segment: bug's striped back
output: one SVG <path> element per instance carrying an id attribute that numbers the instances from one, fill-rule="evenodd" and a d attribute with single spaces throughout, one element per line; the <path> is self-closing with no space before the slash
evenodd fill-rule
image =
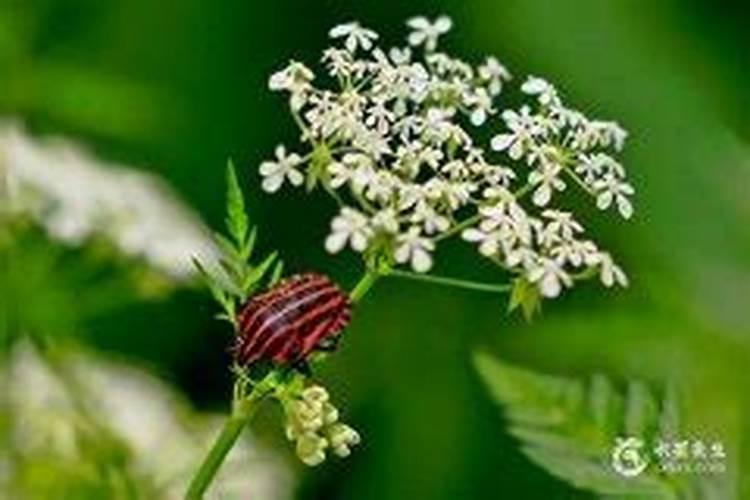
<path id="1" fill-rule="evenodd" d="M 282 364 L 303 360 L 325 339 L 337 336 L 349 322 L 351 305 L 348 296 L 324 274 L 306 273 L 291 277 L 281 282 L 269 291 L 251 298 L 242 308 L 238 316 L 238 334 L 234 348 L 235 357 L 240 364 L 248 364 L 263 359 Z"/>

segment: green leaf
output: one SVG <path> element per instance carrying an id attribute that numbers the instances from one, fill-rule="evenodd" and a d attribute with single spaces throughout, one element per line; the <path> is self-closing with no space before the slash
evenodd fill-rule
<path id="1" fill-rule="evenodd" d="M 243 246 L 240 256 L 241 259 L 246 261 L 250 259 L 252 255 L 255 245 L 257 238 L 257 228 L 253 227 L 249 232 L 246 240 Z"/>
<path id="2" fill-rule="evenodd" d="M 222 234 L 214 231 L 214 240 L 217 244 L 225 256 L 232 259 L 240 260 L 240 256 L 235 245 L 235 243 Z"/>
<path id="3" fill-rule="evenodd" d="M 218 262 L 222 270 L 232 283 L 234 285 L 240 289 L 243 281 L 244 269 L 247 266 L 241 261 L 224 258 L 220 258 Z"/>
<path id="4" fill-rule="evenodd" d="M 275 286 L 280 280 L 282 276 L 284 268 L 284 264 L 282 260 L 278 260 L 275 265 L 268 282 L 268 288 Z"/>
<path id="5" fill-rule="evenodd" d="M 237 248 L 241 250 L 245 248 L 249 223 L 245 207 L 244 197 L 240 187 L 233 162 L 229 160 L 227 166 L 226 179 L 227 185 L 226 214 L 226 224 L 228 232 L 235 240 Z"/>
<path id="6" fill-rule="evenodd" d="M 669 392 L 661 401 L 656 398 L 653 391 L 641 382 L 630 382 L 626 391 L 618 392 L 604 375 L 596 375 L 589 381 L 540 374 L 501 362 L 480 352 L 474 357 L 475 366 L 494 400 L 502 406 L 510 433 L 520 441 L 523 453 L 532 461 L 552 474 L 576 487 L 609 498 L 659 500 L 663 499 L 724 498 L 720 496 L 696 496 L 696 491 L 723 491 L 714 484 L 717 479 L 699 475 L 675 476 L 661 472 L 651 451 L 658 437 L 679 436 L 681 431 L 675 428 L 677 406 Z M 618 437 L 628 436 L 643 440 L 642 456 L 651 463 L 639 476 L 627 477 L 616 473 L 612 465 L 612 457 Z M 662 433 L 665 426 L 669 428 L 670 434 Z"/>
<path id="7" fill-rule="evenodd" d="M 271 252 L 262 262 L 247 273 L 241 287 L 246 296 L 250 294 L 255 289 L 277 257 L 277 252 Z"/>
<path id="8" fill-rule="evenodd" d="M 235 307 L 234 301 L 231 297 L 229 292 L 225 289 L 215 277 L 208 272 L 198 258 L 194 257 L 192 259 L 194 265 L 202 277 L 212 296 L 223 308 L 228 316 L 232 318 L 234 317 Z"/>
<path id="9" fill-rule="evenodd" d="M 527 321 L 531 321 L 534 315 L 541 310 L 541 296 L 537 286 L 530 282 L 524 277 L 519 277 L 514 280 L 509 303 L 509 313 L 520 307 L 524 316 Z"/>

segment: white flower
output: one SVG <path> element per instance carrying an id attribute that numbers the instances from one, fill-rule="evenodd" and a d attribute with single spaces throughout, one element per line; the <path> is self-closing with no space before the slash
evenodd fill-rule
<path id="1" fill-rule="evenodd" d="M 304 181 L 304 175 L 295 168 L 301 163 L 301 158 L 295 153 L 287 155 L 283 145 L 278 145 L 275 151 L 276 161 L 266 161 L 261 164 L 259 168 L 259 172 L 264 178 L 262 182 L 262 189 L 270 193 L 276 192 L 282 186 L 285 178 L 294 186 L 300 186 Z"/>
<path id="2" fill-rule="evenodd" d="M 608 156 L 600 153 L 600 154 L 591 155 L 581 154 L 578 157 L 578 162 L 574 168 L 575 172 L 582 175 L 582 179 L 587 185 L 592 185 L 602 172 L 604 167 L 604 157 Z"/>
<path id="3" fill-rule="evenodd" d="M 329 48 L 324 51 L 322 61 L 327 64 L 330 76 L 345 78 L 351 75 L 353 64 L 351 53 L 345 50 L 336 48 Z"/>
<path id="4" fill-rule="evenodd" d="M 460 232 L 462 238 L 477 244 L 478 252 L 512 273 L 532 274 L 547 297 L 555 295 L 573 281 L 571 275 L 588 277 L 602 270 L 596 242 L 578 239 L 584 228 L 571 213 L 563 212 L 554 194 L 566 188 L 568 174 L 597 196 L 600 208 L 615 204 L 626 217 L 632 212 L 625 169 L 612 155 L 623 146 L 627 133 L 614 122 L 591 119 L 579 111 L 566 106 L 552 83 L 533 75 L 518 85 L 525 103 L 513 110 L 498 98 L 512 75 L 495 57 L 488 57 L 476 67 L 448 53 L 436 51 L 439 38 L 452 27 L 447 16 L 435 20 L 419 17 L 409 20 L 408 48 L 383 49 L 355 22 L 334 28 L 330 33 L 349 47 L 327 49 L 322 60 L 332 77 L 320 89 L 301 77 L 297 92 L 306 108 L 301 115 L 302 141 L 314 147 L 327 146 L 327 186 L 338 200 L 348 200 L 357 216 L 339 214 L 326 246 L 335 252 L 350 244 L 364 251 L 374 235 L 400 264 L 410 262 L 415 269 L 428 270 L 437 243 Z M 502 125 L 494 130 L 493 114 L 500 113 Z M 518 197 L 530 197 L 528 211 L 521 206 Z M 500 166 L 488 149 L 501 152 Z M 491 136 L 489 148 L 478 140 Z M 475 133 L 475 127 L 486 127 L 487 132 Z"/>
<path id="5" fill-rule="evenodd" d="M 403 263 L 410 261 L 413 269 L 417 272 L 423 273 L 428 271 L 432 266 L 432 258 L 430 252 L 434 251 L 434 242 L 421 236 L 421 230 L 418 226 L 414 226 L 409 229 L 407 233 L 400 235 L 397 239 L 397 246 L 394 255 L 396 262 Z"/>
<path id="6" fill-rule="evenodd" d="M 532 220 L 518 204 L 513 201 L 502 201 L 502 200 L 492 205 L 487 205 L 480 207 L 479 212 L 482 216 L 479 226 L 480 230 L 486 233 L 496 232 L 498 240 L 502 243 L 503 250 L 507 252 L 519 245 L 524 246 L 529 246 L 532 242 Z"/>
<path id="7" fill-rule="evenodd" d="M 495 136 L 491 141 L 491 146 L 494 151 L 503 151 L 507 150 L 510 157 L 515 160 L 521 159 L 527 150 L 534 145 L 534 137 L 540 135 L 543 131 L 539 126 L 535 118 L 530 112 L 529 106 L 523 106 L 519 113 L 513 110 L 507 110 L 502 113 L 502 117 L 511 132 Z"/>
<path id="8" fill-rule="evenodd" d="M 633 208 L 628 196 L 634 195 L 634 190 L 632 186 L 626 182 L 620 180 L 614 175 L 608 175 L 604 178 L 594 183 L 594 188 L 599 192 L 596 203 L 598 208 L 605 211 L 611 205 L 613 201 L 616 203 L 619 213 L 626 219 L 630 218 L 633 213 Z"/>
<path id="9" fill-rule="evenodd" d="M 542 207 L 548 205 L 552 196 L 553 190 L 561 191 L 565 189 L 566 184 L 559 176 L 561 169 L 560 165 L 549 163 L 543 163 L 540 167 L 530 172 L 529 177 L 529 184 L 538 186 L 535 190 L 532 199 L 535 205 Z"/>
<path id="10" fill-rule="evenodd" d="M 568 263 L 577 268 L 581 266 L 594 267 L 599 260 L 599 252 L 596 244 L 588 240 L 558 240 L 555 245 L 550 245 L 548 252 L 549 255 L 562 265 Z"/>
<path id="11" fill-rule="evenodd" d="M 465 241 L 479 243 L 479 252 L 486 257 L 492 257 L 498 254 L 502 240 L 500 231 L 488 231 L 486 232 L 476 228 L 468 228 L 462 232 L 462 237 Z"/>
<path id="12" fill-rule="evenodd" d="M 411 51 L 409 47 L 399 48 L 394 46 L 389 52 L 389 56 L 392 62 L 396 65 L 403 65 L 408 64 L 411 60 Z"/>
<path id="13" fill-rule="evenodd" d="M 570 241 L 574 239 L 576 234 L 583 232 L 583 226 L 575 220 L 570 212 L 549 209 L 542 212 L 542 216 L 549 220 L 548 224 L 545 226 L 544 230 L 566 241 Z"/>
<path id="14" fill-rule="evenodd" d="M 22 214 L 44 229 L 51 238 L 65 245 L 78 247 L 93 238 L 106 240 L 119 252 L 128 257 L 140 259 L 175 282 L 187 280 L 195 274 L 192 258 L 197 256 L 209 267 L 217 266 L 220 253 L 212 241 L 209 230 L 200 219 L 163 180 L 138 168 L 106 162 L 72 141 L 61 138 L 40 138 L 32 136 L 15 124 L 0 121 L 0 214 L 9 208 L 11 215 Z M 4 192 L 6 178 L 10 189 Z"/>
<path id="15" fill-rule="evenodd" d="M 398 232 L 399 224 L 395 210 L 391 208 L 387 208 L 378 212 L 372 217 L 371 224 L 373 228 L 379 229 L 387 233 L 394 234 Z"/>
<path id="16" fill-rule="evenodd" d="M 435 50 L 437 46 L 438 38 L 452 29 L 452 22 L 450 18 L 446 16 L 440 16 L 434 22 L 430 22 L 426 17 L 420 16 L 411 19 L 407 21 L 407 25 L 414 30 L 408 37 L 408 41 L 410 45 L 415 46 L 424 45 L 426 51 L 431 52 Z"/>
<path id="17" fill-rule="evenodd" d="M 361 193 L 365 188 L 373 183 L 377 174 L 372 160 L 369 156 L 359 153 L 347 153 L 342 160 L 343 164 L 350 169 L 348 176 L 350 184 L 355 193 Z M 342 175 L 343 169 L 339 170 L 339 178 Z"/>
<path id="18" fill-rule="evenodd" d="M 371 179 L 365 192 L 365 197 L 371 201 L 377 201 L 382 205 L 387 204 L 393 197 L 398 187 L 399 181 L 397 177 L 387 171 L 378 171 Z"/>
<path id="19" fill-rule="evenodd" d="M 3 381 L 7 386 L 3 394 L 4 437 L 14 442 L 13 451 L 20 457 L 34 457 L 34 462 L 15 461 L 10 469 L 4 469 L 3 490 L 7 492 L 6 481 L 19 478 L 19 474 L 33 474 L 41 459 L 50 464 L 50 472 L 59 474 L 73 467 L 96 467 L 97 455 L 84 442 L 96 447 L 102 444 L 89 441 L 100 437 L 97 430 L 106 428 L 107 451 L 126 454 L 131 473 L 137 471 L 138 486 L 147 482 L 156 494 L 145 495 L 153 499 L 182 499 L 195 466 L 201 461 L 225 420 L 224 415 L 195 412 L 186 402 L 183 394 L 147 371 L 81 350 L 65 352 L 66 375 L 76 382 L 76 393 L 71 393 L 70 389 L 40 353 L 25 341 L 15 343 L 14 349 L 6 351 L 3 361 Z M 265 500 L 291 499 L 292 473 L 284 458 L 252 435 L 237 442 L 211 486 L 211 498 L 261 498 Z M 33 494 L 40 491 L 32 482 L 31 489 L 19 482 L 17 493 L 5 498 L 93 498 L 82 493 L 58 496 Z M 122 498 L 114 484 L 108 484 L 94 498 Z M 81 421 L 81 394 L 86 403 L 95 402 L 95 411 L 87 411 L 87 418 Z M 3 466 L 8 466 L 8 448 L 3 448 L 1 454 Z M 132 497 L 144 497 L 133 492 Z"/>
<path id="20" fill-rule="evenodd" d="M 552 105 L 556 105 L 558 102 L 557 92 L 553 85 L 541 78 L 531 76 L 522 84 L 521 88 L 522 92 L 531 95 L 537 95 L 540 104 L 547 106 Z"/>
<path id="21" fill-rule="evenodd" d="M 354 53 L 358 46 L 368 52 L 373 46 L 373 41 L 378 39 L 378 35 L 373 31 L 363 27 L 357 22 L 351 22 L 349 23 L 341 24 L 331 29 L 328 35 L 332 38 L 345 38 L 345 46 L 350 53 Z"/>
<path id="22" fill-rule="evenodd" d="M 273 73 L 269 79 L 269 89 L 275 91 L 285 90 L 294 92 L 308 87 L 309 83 L 313 80 L 314 76 L 313 72 L 304 64 L 296 61 L 290 61 L 287 67 L 277 72 Z"/>
<path id="23" fill-rule="evenodd" d="M 373 98 L 373 105 L 369 108 L 367 117 L 365 120 L 365 125 L 376 129 L 381 136 L 387 135 L 389 131 L 391 123 L 396 119 L 396 114 L 387 107 L 387 99 L 380 97 L 376 98 Z"/>
<path id="24" fill-rule="evenodd" d="M 483 195 L 486 198 L 491 198 L 497 195 L 498 191 L 495 190 L 499 188 L 505 191 L 517 177 L 515 172 L 510 168 L 498 165 L 493 165 L 485 164 L 481 172 L 490 187 L 484 190 Z"/>
<path id="25" fill-rule="evenodd" d="M 336 253 L 342 250 L 348 242 L 353 250 L 361 253 L 365 250 L 372 235 L 372 229 L 370 228 L 368 218 L 357 210 L 349 207 L 343 207 L 339 215 L 334 218 L 331 223 L 331 233 L 327 238 L 325 242 L 325 248 L 330 253 Z"/>
<path id="26" fill-rule="evenodd" d="M 330 186 L 335 189 L 337 189 L 346 184 L 352 179 L 352 170 L 347 165 L 342 162 L 332 162 L 327 167 L 328 172 L 330 175 Z"/>
<path id="27" fill-rule="evenodd" d="M 481 80 L 487 85 L 487 89 L 492 96 L 496 96 L 500 94 L 502 89 L 503 81 L 508 81 L 511 79 L 511 75 L 505 67 L 494 57 L 488 57 L 483 65 L 478 68 L 478 73 Z"/>
<path id="28" fill-rule="evenodd" d="M 471 123 L 476 126 L 481 126 L 486 120 L 488 115 L 496 112 L 492 106 L 492 99 L 489 93 L 483 88 L 478 88 L 473 93 L 466 95 L 464 102 L 471 109 L 470 118 Z"/>
<path id="29" fill-rule="evenodd" d="M 602 252 L 598 254 L 600 270 L 600 278 L 603 284 L 607 287 L 611 287 L 616 284 L 625 287 L 629 286 L 627 277 L 620 267 L 615 264 L 609 253 Z"/>
<path id="30" fill-rule="evenodd" d="M 560 293 L 563 286 L 572 286 L 572 280 L 559 263 L 552 259 L 543 258 L 540 263 L 536 263 L 528 273 L 528 279 L 533 283 L 537 283 L 540 291 L 544 297 L 551 298 L 557 297 Z"/>
<path id="31" fill-rule="evenodd" d="M 306 66 L 299 62 L 291 61 L 289 65 L 284 69 L 273 74 L 269 79 L 269 89 L 273 91 L 279 91 L 284 90 L 290 92 L 290 105 L 294 110 L 298 110 L 302 108 L 306 102 L 307 96 L 307 92 L 311 87 L 310 83 L 314 77 L 313 72 Z"/>
<path id="32" fill-rule="evenodd" d="M 445 231 L 449 228 L 450 222 L 447 218 L 440 214 L 429 204 L 422 199 L 418 202 L 410 219 L 411 223 L 421 223 L 423 226 L 426 234 L 432 234 Z"/>

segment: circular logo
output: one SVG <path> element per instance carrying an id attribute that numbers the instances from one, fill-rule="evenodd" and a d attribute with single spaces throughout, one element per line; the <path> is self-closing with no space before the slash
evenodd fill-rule
<path id="1" fill-rule="evenodd" d="M 644 442 L 640 439 L 633 437 L 617 438 L 611 457 L 611 463 L 614 470 L 622 476 L 630 478 L 639 476 L 647 468 L 648 464 L 641 451 L 644 446 Z"/>

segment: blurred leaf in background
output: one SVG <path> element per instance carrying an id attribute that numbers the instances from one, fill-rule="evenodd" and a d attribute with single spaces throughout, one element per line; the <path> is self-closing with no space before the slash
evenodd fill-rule
<path id="1" fill-rule="evenodd" d="M 726 458 L 711 456 L 706 439 L 716 439 L 716 433 L 701 437 L 695 429 L 686 428 L 683 421 L 685 409 L 676 388 L 667 389 L 659 400 L 653 390 L 641 382 L 630 381 L 624 395 L 616 390 L 609 379 L 601 374 L 595 375 L 587 382 L 539 374 L 502 363 L 485 354 L 475 356 L 475 365 L 493 398 L 503 406 L 510 431 L 520 442 L 526 456 L 552 474 L 580 489 L 587 490 L 606 498 L 690 499 L 717 500 L 736 496 L 733 475 L 725 475 Z M 670 459 L 680 465 L 705 469 L 698 472 L 679 473 L 661 469 L 670 464 Z M 689 443 L 684 457 L 676 457 L 673 451 L 679 442 Z M 695 455 L 693 444 L 700 441 L 701 445 L 700 457 Z M 713 441 L 723 446 L 722 441 Z"/>

